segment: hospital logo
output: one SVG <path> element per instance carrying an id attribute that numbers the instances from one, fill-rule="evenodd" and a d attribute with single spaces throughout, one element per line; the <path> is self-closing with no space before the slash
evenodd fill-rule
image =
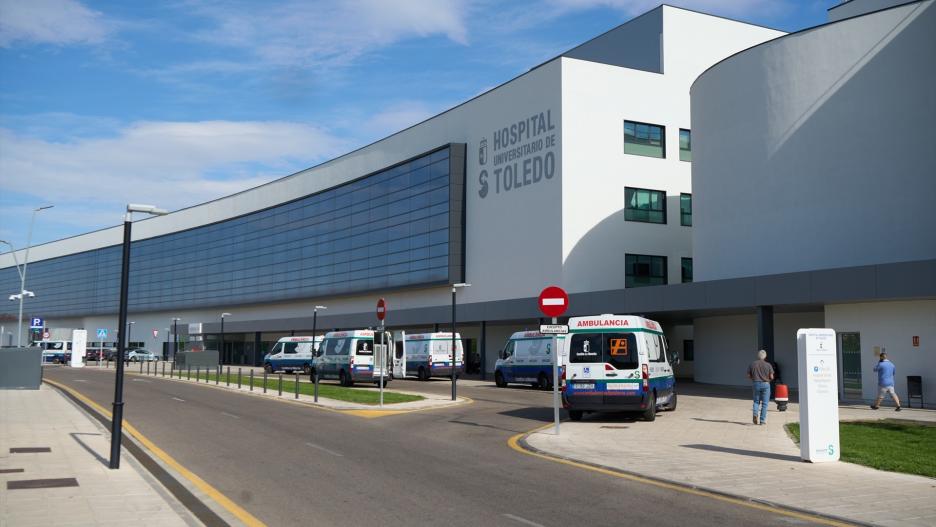
<path id="1" fill-rule="evenodd" d="M 479 149 L 479 164 L 484 165 L 487 163 L 488 147 L 486 138 L 482 138 L 480 142 Z"/>

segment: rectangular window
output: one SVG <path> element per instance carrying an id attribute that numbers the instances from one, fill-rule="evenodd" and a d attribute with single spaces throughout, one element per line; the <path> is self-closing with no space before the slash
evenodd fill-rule
<path id="1" fill-rule="evenodd" d="M 624 153 L 659 158 L 665 158 L 665 127 L 651 124 L 631 121 L 624 121 Z"/>
<path id="2" fill-rule="evenodd" d="M 625 216 L 625 220 L 629 221 L 633 221 L 666 224 L 666 192 L 660 191 L 625 187 L 625 194 L 626 203 Z"/>
<path id="3" fill-rule="evenodd" d="M 571 336 L 569 357 L 571 363 L 609 363 L 618 369 L 636 369 L 638 365 L 638 358 L 637 343 L 635 333 L 595 333 L 591 334 L 575 334 Z"/>
<path id="4" fill-rule="evenodd" d="M 690 162 L 692 161 L 691 144 L 691 130 L 681 129 L 679 131 L 679 156 L 680 160 Z"/>
<path id="5" fill-rule="evenodd" d="M 625 287 L 635 287 L 667 284 L 667 258 L 663 256 L 645 255 L 625 254 Z"/>
<path id="6" fill-rule="evenodd" d="M 684 194 L 680 194 L 680 224 L 683 226 L 692 226 L 692 195 L 683 193 Z"/>
<path id="7" fill-rule="evenodd" d="M 681 267 L 682 283 L 689 283 L 693 281 L 693 263 L 692 258 L 685 258 L 685 257 L 681 259 Z"/>

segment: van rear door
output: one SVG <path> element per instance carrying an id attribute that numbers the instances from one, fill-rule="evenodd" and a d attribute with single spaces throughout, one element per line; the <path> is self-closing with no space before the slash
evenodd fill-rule
<path id="1" fill-rule="evenodd" d="M 626 402 L 625 396 L 641 396 L 641 379 L 638 355 L 638 344 L 634 333 L 627 332 L 609 333 L 577 333 L 570 335 L 568 349 L 567 379 L 568 385 L 567 393 L 571 401 L 581 398 L 580 402 L 591 404 L 607 403 L 618 404 Z"/>
<path id="2" fill-rule="evenodd" d="M 404 379 L 406 375 L 406 348 L 405 331 L 401 331 L 394 334 L 394 345 L 393 368 L 392 372 L 395 379 Z"/>

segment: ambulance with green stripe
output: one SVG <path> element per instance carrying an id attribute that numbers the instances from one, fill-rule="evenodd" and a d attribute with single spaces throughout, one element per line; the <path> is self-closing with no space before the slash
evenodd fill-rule
<path id="1" fill-rule="evenodd" d="M 640 412 L 645 420 L 654 421 L 657 410 L 675 410 L 677 400 L 673 368 L 678 357 L 668 354 L 667 343 L 660 325 L 656 322 L 642 317 L 605 314 L 599 316 L 575 317 L 569 319 L 569 334 L 566 339 L 567 361 L 562 397 L 563 403 L 573 421 L 581 420 L 585 412 L 608 412 L 629 411 Z"/>

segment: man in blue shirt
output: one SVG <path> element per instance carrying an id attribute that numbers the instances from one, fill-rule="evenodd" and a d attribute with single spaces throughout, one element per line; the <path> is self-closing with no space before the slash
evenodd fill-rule
<path id="1" fill-rule="evenodd" d="M 894 383 L 895 365 L 887 359 L 886 353 L 881 352 L 880 355 L 880 362 L 873 368 L 878 375 L 879 394 L 875 402 L 871 406 L 872 409 L 877 410 L 885 394 L 889 393 L 896 406 L 895 411 L 901 411 L 900 401 L 894 389 Z"/>

